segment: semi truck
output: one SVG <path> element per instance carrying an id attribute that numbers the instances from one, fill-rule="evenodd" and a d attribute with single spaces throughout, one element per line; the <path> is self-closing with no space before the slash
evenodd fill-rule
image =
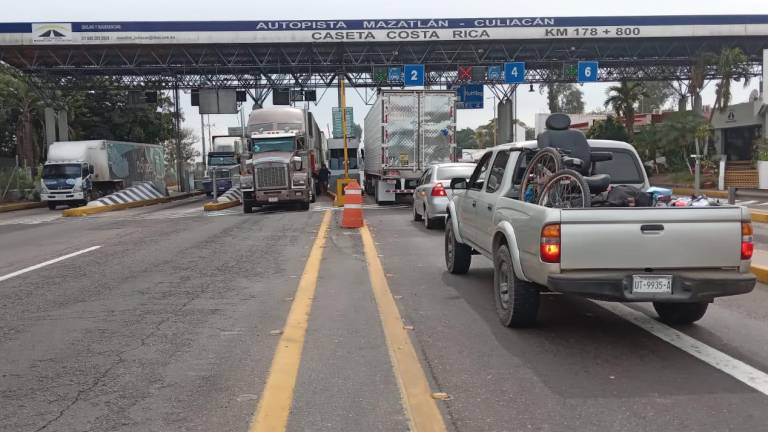
<path id="1" fill-rule="evenodd" d="M 103 140 L 91 140 L 89 141 L 67 141 L 55 142 L 50 145 L 46 162 L 43 167 L 41 183 L 41 201 L 47 202 L 49 209 L 53 210 L 59 205 L 67 205 L 73 207 L 87 204 L 91 200 L 104 196 L 139 182 L 151 182 L 161 193 L 166 193 L 164 151 L 161 145 Z"/>
<path id="2" fill-rule="evenodd" d="M 216 136 L 212 137 L 212 151 L 207 153 L 207 161 L 208 171 L 205 178 L 202 181 L 203 190 L 207 196 L 220 195 L 224 193 L 234 186 L 238 185 L 238 181 L 240 164 L 239 160 L 242 150 L 241 137 L 228 135 L 226 136 Z M 213 190 L 214 179 L 216 184 L 216 191 Z"/>
<path id="3" fill-rule="evenodd" d="M 431 164 L 454 161 L 455 145 L 456 95 L 454 91 L 436 90 L 408 91 L 397 90 L 382 90 L 365 118 L 364 127 L 364 185 L 366 193 L 374 197 L 377 204 L 396 202 L 398 195 L 411 195 L 420 176 Z"/>
<path id="4" fill-rule="evenodd" d="M 313 116 L 308 110 L 291 107 L 270 107 L 253 110 L 249 116 L 247 127 L 247 151 L 242 159 L 241 187 L 243 198 L 243 212 L 248 213 L 253 212 L 254 207 L 273 204 L 294 204 L 307 211 L 316 196 L 314 179 L 324 161 L 324 137 Z"/>

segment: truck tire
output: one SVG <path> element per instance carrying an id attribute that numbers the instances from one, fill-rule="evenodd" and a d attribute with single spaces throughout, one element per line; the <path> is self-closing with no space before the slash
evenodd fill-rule
<path id="1" fill-rule="evenodd" d="M 304 202 L 301 202 L 300 205 L 300 209 L 306 211 L 310 209 L 310 202 L 308 201 Z"/>
<path id="2" fill-rule="evenodd" d="M 528 327 L 534 325 L 538 316 L 540 294 L 538 288 L 535 284 L 521 280 L 516 276 L 510 251 L 506 245 L 501 245 L 494 254 L 494 276 L 493 280 L 496 309 L 500 322 L 507 327 Z"/>
<path id="3" fill-rule="evenodd" d="M 669 324 L 690 324 L 699 320 L 704 316 L 708 308 L 709 303 L 704 302 L 692 303 L 666 303 L 654 302 L 653 305 L 662 322 Z"/>
<path id="4" fill-rule="evenodd" d="M 48 209 L 54 211 L 52 210 L 56 210 L 57 204 L 54 202 L 48 201 L 47 204 Z"/>
<path id="5" fill-rule="evenodd" d="M 456 239 L 450 219 L 446 221 L 445 240 L 445 251 L 444 251 L 447 270 L 453 274 L 466 274 L 470 268 L 472 255 L 471 254 L 472 250 L 467 244 L 459 243 Z"/>
<path id="6" fill-rule="evenodd" d="M 253 213 L 253 203 L 249 201 L 245 201 L 244 199 L 243 204 L 243 212 L 248 214 Z"/>

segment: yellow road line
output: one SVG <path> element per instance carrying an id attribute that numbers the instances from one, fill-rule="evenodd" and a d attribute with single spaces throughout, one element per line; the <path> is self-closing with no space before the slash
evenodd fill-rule
<path id="1" fill-rule="evenodd" d="M 326 210 L 301 278 L 280 339 L 273 358 L 266 383 L 249 428 L 249 432 L 278 432 L 285 431 L 293 399 L 293 395 L 300 364 L 303 347 L 314 294 L 316 289 L 321 260 L 331 218 L 331 212 Z"/>
<path id="2" fill-rule="evenodd" d="M 409 336 L 403 325 L 402 319 L 390 289 L 372 237 L 366 225 L 360 229 L 364 247 L 370 281 L 379 312 L 394 372 L 400 391 L 403 405 L 409 419 L 410 428 L 411 432 L 446 432 L 446 427 L 438 406 L 432 396 L 428 381 Z"/>

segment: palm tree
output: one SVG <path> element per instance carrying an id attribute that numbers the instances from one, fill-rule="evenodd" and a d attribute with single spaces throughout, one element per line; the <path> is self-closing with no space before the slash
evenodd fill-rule
<path id="1" fill-rule="evenodd" d="M 731 82 L 743 80 L 743 86 L 748 87 L 751 77 L 747 57 L 740 48 L 724 48 L 716 58 L 716 66 L 718 74 L 721 77 L 716 86 L 716 97 L 714 105 L 709 117 L 710 124 L 716 110 L 723 112 L 727 109 L 731 101 L 732 96 L 731 89 Z"/>
<path id="2" fill-rule="evenodd" d="M 608 97 L 603 105 L 606 107 L 611 107 L 618 117 L 623 117 L 628 137 L 630 142 L 632 141 L 634 133 L 633 134 L 635 112 L 635 108 L 641 97 L 648 97 L 641 82 L 621 81 L 619 86 L 612 86 L 608 88 L 607 93 Z"/>

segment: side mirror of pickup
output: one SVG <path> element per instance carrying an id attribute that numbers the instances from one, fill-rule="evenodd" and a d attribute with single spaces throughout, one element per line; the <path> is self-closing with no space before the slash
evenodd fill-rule
<path id="1" fill-rule="evenodd" d="M 465 178 L 452 178 L 450 182 L 450 189 L 459 190 L 467 189 L 467 179 Z"/>

